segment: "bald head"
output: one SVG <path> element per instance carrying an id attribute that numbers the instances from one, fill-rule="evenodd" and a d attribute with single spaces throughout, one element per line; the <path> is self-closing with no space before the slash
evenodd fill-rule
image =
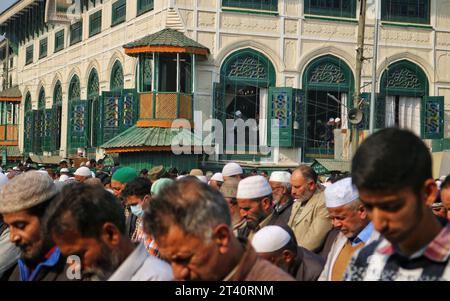
<path id="1" fill-rule="evenodd" d="M 296 169 L 295 169 L 292 175 L 291 180 L 291 189 L 292 189 L 291 193 L 293 198 L 297 200 L 302 202 L 307 201 L 312 197 L 317 187 L 316 184 L 318 178 L 317 173 L 309 166 L 305 165 L 301 165 Z"/>

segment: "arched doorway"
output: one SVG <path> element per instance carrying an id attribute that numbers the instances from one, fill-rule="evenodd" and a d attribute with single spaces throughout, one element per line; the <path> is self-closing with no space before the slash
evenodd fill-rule
<path id="1" fill-rule="evenodd" d="M 68 94 L 69 110 L 68 137 L 69 135 L 68 144 L 68 149 L 70 154 L 77 153 L 78 149 L 84 149 L 86 146 L 86 138 L 88 117 L 88 113 L 87 102 L 80 99 L 80 81 L 78 76 L 74 75 L 71 80 L 69 85 Z"/>
<path id="2" fill-rule="evenodd" d="M 269 87 L 274 87 L 276 82 L 275 69 L 271 62 L 266 56 L 255 50 L 249 48 L 238 51 L 228 56 L 223 63 L 220 70 L 220 84 L 216 84 L 215 91 L 215 98 L 216 102 L 215 107 L 216 118 L 221 120 L 225 126 L 225 119 L 234 119 L 241 118 L 244 120 L 255 119 L 259 125 L 260 118 L 266 120 L 268 109 L 268 99 Z M 257 145 L 267 145 L 267 125 L 264 121 L 259 128 Z M 240 150 L 248 153 L 248 149 L 238 145 L 238 152 Z M 245 134 L 246 138 L 245 145 L 248 146 L 248 133 Z M 237 137 L 237 132 L 234 136 Z"/>
<path id="3" fill-rule="evenodd" d="M 338 125 L 332 124 L 331 119 L 340 119 L 342 128 L 348 128 L 348 108 L 352 107 L 352 96 L 354 88 L 354 78 L 351 70 L 345 62 L 334 56 L 330 55 L 326 55 L 313 60 L 306 68 L 303 77 L 303 87 L 307 101 L 306 106 L 306 145 L 305 156 L 328 158 L 334 158 L 334 136 L 333 131 Z"/>
<path id="4" fill-rule="evenodd" d="M 380 97 L 377 99 L 380 104 L 376 113 L 378 118 L 382 120 L 381 126 L 388 127 L 398 127 L 408 129 L 421 136 L 423 101 L 428 95 L 429 86 L 427 77 L 422 69 L 417 65 L 407 60 L 403 60 L 392 64 L 383 72 L 380 83 Z"/>

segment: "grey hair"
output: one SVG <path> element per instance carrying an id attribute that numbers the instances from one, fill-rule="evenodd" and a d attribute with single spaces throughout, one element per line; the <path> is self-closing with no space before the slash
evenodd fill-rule
<path id="1" fill-rule="evenodd" d="M 197 178 L 188 176 L 166 187 L 153 199 L 145 210 L 144 221 L 144 228 L 145 232 L 152 235 L 158 240 L 158 236 L 167 234 L 171 226 L 179 226 L 187 235 L 191 235 L 207 241 L 212 238 L 212 232 L 214 227 L 220 224 L 225 224 L 231 227 L 231 218 L 229 208 L 227 203 L 220 192 L 199 181 Z"/>
<path id="2" fill-rule="evenodd" d="M 349 208 L 355 211 L 359 210 L 360 206 L 363 205 L 363 204 L 359 198 L 345 205 L 345 207 Z"/>

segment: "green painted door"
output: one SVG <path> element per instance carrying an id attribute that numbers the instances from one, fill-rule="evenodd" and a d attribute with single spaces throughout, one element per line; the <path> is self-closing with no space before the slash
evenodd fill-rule
<path id="1" fill-rule="evenodd" d="M 73 151 L 78 148 L 86 148 L 88 145 L 89 118 L 89 110 L 88 101 L 82 100 L 73 100 L 69 102 L 69 149 Z"/>

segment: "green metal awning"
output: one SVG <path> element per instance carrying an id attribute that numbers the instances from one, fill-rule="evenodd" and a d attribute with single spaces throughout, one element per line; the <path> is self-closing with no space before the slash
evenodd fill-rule
<path id="1" fill-rule="evenodd" d="M 17 85 L 13 87 L 9 88 L 2 91 L 0 91 L 0 101 L 13 101 L 20 102 L 22 98 L 22 95 Z"/>
<path id="2" fill-rule="evenodd" d="M 346 161 L 330 159 L 315 159 L 311 166 L 319 175 L 329 174 L 333 171 L 348 172 L 352 171 L 351 170 L 351 163 L 350 161 Z"/>
<path id="3" fill-rule="evenodd" d="M 181 32 L 170 28 L 165 28 L 165 29 L 140 39 L 134 42 L 129 43 L 123 46 L 125 49 L 125 54 L 134 55 L 141 53 L 163 52 L 180 53 L 191 53 L 205 55 L 209 54 L 210 52 L 208 48 L 193 40 L 188 37 Z"/>
<path id="4" fill-rule="evenodd" d="M 133 126 L 127 130 L 102 145 L 101 148 L 103 148 L 109 153 L 133 152 L 146 151 L 170 151 L 173 142 L 190 142 L 192 146 L 202 146 L 202 139 L 196 136 L 190 131 L 185 129 L 179 128 L 145 127 L 139 127 Z"/>

